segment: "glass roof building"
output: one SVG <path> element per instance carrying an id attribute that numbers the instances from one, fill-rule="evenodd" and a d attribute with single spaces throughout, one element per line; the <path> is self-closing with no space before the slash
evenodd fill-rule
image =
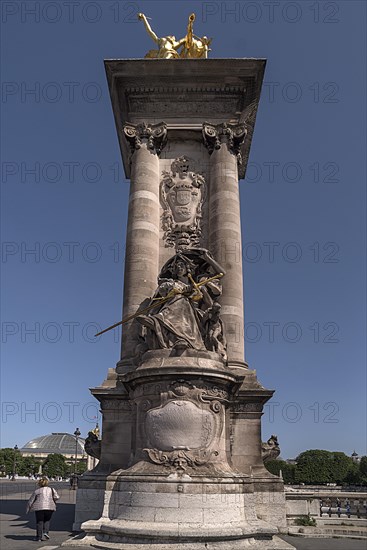
<path id="1" fill-rule="evenodd" d="M 19 449 L 23 456 L 32 455 L 41 458 L 45 458 L 52 453 L 58 453 L 63 455 L 67 458 L 75 457 L 76 447 L 76 438 L 73 434 L 65 433 L 54 433 L 42 436 L 29 440 L 23 447 Z M 79 437 L 77 444 L 77 453 L 79 457 L 85 456 L 84 445 L 85 440 Z"/>

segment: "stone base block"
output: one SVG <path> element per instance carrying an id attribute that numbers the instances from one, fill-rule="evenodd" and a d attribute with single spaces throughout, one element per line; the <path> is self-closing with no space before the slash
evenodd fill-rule
<path id="1" fill-rule="evenodd" d="M 255 538 L 253 537 L 237 539 L 232 538 L 227 540 L 202 540 L 192 541 L 168 542 L 158 541 L 152 542 L 152 539 L 147 539 L 143 542 L 139 541 L 132 542 L 130 538 L 126 537 L 124 541 L 120 538 L 115 540 L 110 536 L 107 541 L 105 537 L 88 535 L 83 538 L 74 538 L 62 544 L 63 547 L 74 548 L 86 548 L 104 550 L 174 550 L 180 549 L 181 550 L 243 550 L 247 549 L 254 550 L 294 550 L 295 547 L 275 536 L 271 539 L 267 538 Z"/>
<path id="2" fill-rule="evenodd" d="M 81 530 L 81 524 L 86 521 L 91 520 L 98 520 L 103 514 L 107 475 L 103 475 L 93 474 L 93 472 L 89 472 L 80 478 L 76 495 L 75 515 L 72 530 L 76 532 Z"/>
<path id="3" fill-rule="evenodd" d="M 84 538 L 78 538 L 68 542 L 69 546 L 84 546 L 92 548 L 124 550 L 154 550 L 205 550 L 233 550 L 249 548 L 256 550 L 288 550 L 292 547 L 276 537 L 278 531 L 277 527 L 259 518 L 256 513 L 258 497 L 251 482 L 231 477 L 223 478 L 192 478 L 188 476 L 172 479 L 162 477 L 153 479 L 147 476 L 121 475 L 116 473 L 108 477 L 104 492 L 103 511 L 98 519 L 90 519 L 81 524 L 81 528 L 85 534 Z M 101 493 L 95 493 L 97 501 L 101 505 Z"/>
<path id="4" fill-rule="evenodd" d="M 296 492 L 294 493 L 287 493 L 286 504 L 286 512 L 287 518 L 295 518 L 301 515 L 310 515 L 314 517 L 319 517 L 320 511 L 320 500 L 312 494 L 307 496 L 308 493 Z"/>
<path id="5" fill-rule="evenodd" d="M 272 483 L 271 481 L 263 484 L 255 483 L 254 500 L 255 498 L 256 512 L 258 518 L 271 524 L 277 527 L 281 533 L 287 533 L 286 506 L 286 502 L 284 490 L 280 490 L 280 483 Z"/>

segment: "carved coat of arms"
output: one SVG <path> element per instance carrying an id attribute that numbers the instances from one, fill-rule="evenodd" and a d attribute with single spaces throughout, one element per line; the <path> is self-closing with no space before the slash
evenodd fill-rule
<path id="1" fill-rule="evenodd" d="M 165 233 L 164 236 L 167 247 L 175 247 L 177 251 L 185 248 L 194 247 L 199 245 L 201 233 L 201 227 L 202 207 L 204 199 L 205 183 L 204 177 L 189 170 L 189 160 L 185 157 L 179 157 L 172 162 L 170 172 L 164 170 L 161 185 L 161 197 L 163 208 L 162 225 Z"/>

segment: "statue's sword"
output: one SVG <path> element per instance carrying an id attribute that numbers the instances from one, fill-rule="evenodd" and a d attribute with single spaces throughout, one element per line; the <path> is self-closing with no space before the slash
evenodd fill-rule
<path id="1" fill-rule="evenodd" d="M 96 334 L 95 333 L 95 337 L 99 336 L 110 330 L 126 323 L 134 319 L 138 316 L 164 303 L 170 299 L 174 296 L 178 294 L 183 294 L 185 293 L 173 288 L 164 298 L 158 300 L 146 307 L 122 319 L 121 321 L 114 324 Z M 210 278 L 208 278 L 196 284 L 191 276 L 189 277 L 193 284 L 195 290 L 198 290 L 200 286 L 202 286 L 212 281 L 223 277 L 224 273 L 220 273 Z"/>

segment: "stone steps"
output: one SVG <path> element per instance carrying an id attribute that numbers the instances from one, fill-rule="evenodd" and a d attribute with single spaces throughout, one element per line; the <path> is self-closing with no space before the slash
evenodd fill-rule
<path id="1" fill-rule="evenodd" d="M 318 538 L 346 538 L 367 539 L 367 527 L 349 526 L 343 526 L 331 525 L 329 526 L 318 527 L 298 526 L 290 526 L 288 529 L 288 534 L 294 536 Z"/>

